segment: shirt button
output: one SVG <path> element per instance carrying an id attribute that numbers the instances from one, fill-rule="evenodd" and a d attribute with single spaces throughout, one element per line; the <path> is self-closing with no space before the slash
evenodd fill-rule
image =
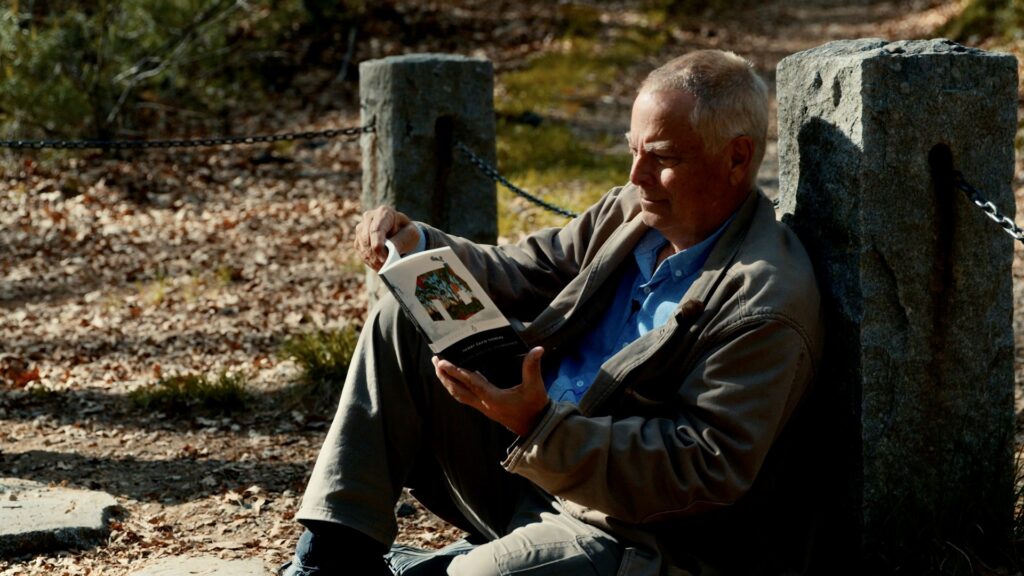
<path id="1" fill-rule="evenodd" d="M 680 270 L 677 270 L 673 272 L 676 277 L 681 277 L 682 275 L 682 271 Z"/>
<path id="2" fill-rule="evenodd" d="M 651 292 L 651 288 L 649 287 L 644 287 L 643 291 L 644 291 L 645 294 L 650 294 Z"/>
<path id="3" fill-rule="evenodd" d="M 584 386 L 584 382 L 581 380 L 577 380 L 575 384 L 576 387 L 581 388 Z"/>

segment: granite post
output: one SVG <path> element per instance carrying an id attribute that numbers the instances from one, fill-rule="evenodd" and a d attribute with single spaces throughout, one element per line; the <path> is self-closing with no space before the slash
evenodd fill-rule
<path id="1" fill-rule="evenodd" d="M 952 185 L 952 170 L 958 170 L 1006 215 L 1016 214 L 1012 187 L 1017 97 L 1017 62 L 1012 55 L 989 53 L 944 40 L 890 42 L 866 39 L 834 42 L 786 58 L 778 66 L 780 210 L 808 247 L 824 292 L 829 343 L 819 383 L 821 486 L 819 558 L 829 558 L 827 567 L 850 566 L 850 573 L 913 573 L 981 558 L 1009 542 L 1013 506 L 1014 376 L 1011 269 L 1013 241 Z"/>
<path id="2" fill-rule="evenodd" d="M 363 125 L 373 123 L 375 130 L 362 136 L 362 201 L 364 210 L 388 203 L 412 218 L 478 242 L 495 243 L 497 235 L 496 184 L 471 164 L 453 146 L 460 141 L 493 167 L 496 155 L 493 97 L 493 67 L 487 59 L 441 54 L 415 54 L 368 61 L 360 64 L 360 102 Z M 369 274 L 372 286 L 377 276 Z"/>

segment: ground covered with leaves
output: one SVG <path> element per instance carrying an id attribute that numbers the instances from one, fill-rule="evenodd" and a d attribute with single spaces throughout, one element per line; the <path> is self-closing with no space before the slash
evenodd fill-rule
<path id="1" fill-rule="evenodd" d="M 105 546 L 0 562 L 0 574 L 126 574 L 152 559 L 180 554 L 262 559 L 269 569 L 288 559 L 300 529 L 292 518 L 331 415 L 330 403 L 301 394 L 300 363 L 285 351 L 288 342 L 304 334 L 331 334 L 359 328 L 365 316 L 364 270 L 350 248 L 351 234 L 361 212 L 359 144 L 343 139 L 160 152 L 7 153 L 0 164 L 0 475 L 110 492 L 123 506 Z M 837 38 L 880 36 L 894 38 L 926 37 L 956 10 L 958 2 L 878 3 L 845 8 L 777 2 L 723 21 L 670 28 L 654 52 L 621 69 L 617 83 L 631 86 L 642 73 L 673 55 L 697 46 L 725 47 L 751 56 L 770 80 L 780 57 Z M 497 64 L 499 98 L 508 89 L 501 77 L 526 68 L 531 58 L 573 49 L 561 40 L 572 14 L 551 3 L 507 4 L 496 11 L 479 2 L 462 2 L 443 10 L 430 3 L 409 2 L 406 16 L 428 32 L 407 44 L 376 38 L 371 56 L 411 51 L 441 50 L 489 56 Z M 315 130 L 359 125 L 358 106 L 350 96 L 324 112 L 322 102 L 285 103 L 262 110 L 249 131 Z M 460 533 L 405 498 L 400 510 L 401 542 L 432 548 L 457 538 Z M 584 127 L 603 126 L 619 140 L 629 112 L 629 96 L 611 94 L 583 103 L 569 115 Z M 618 10 L 603 10 L 598 21 L 610 34 L 630 26 L 657 28 L 633 3 L 623 2 Z M 209 394 L 191 389 L 176 401 L 170 387 L 210 386 L 225 397 L 203 403 Z M 538 214 L 522 207 L 503 216 L 530 222 Z"/>

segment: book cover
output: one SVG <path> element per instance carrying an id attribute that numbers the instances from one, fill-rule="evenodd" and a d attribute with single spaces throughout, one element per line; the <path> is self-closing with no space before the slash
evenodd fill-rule
<path id="1" fill-rule="evenodd" d="M 520 384 L 522 359 L 529 350 L 505 317 L 450 247 L 446 247 L 400 256 L 392 243 L 387 241 L 388 257 L 378 274 L 425 337 L 432 352 L 462 368 L 480 372 L 492 383 L 501 388 Z"/>

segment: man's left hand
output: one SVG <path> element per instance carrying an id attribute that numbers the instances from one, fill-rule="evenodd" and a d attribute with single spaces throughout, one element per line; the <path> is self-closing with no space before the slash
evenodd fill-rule
<path id="1" fill-rule="evenodd" d="M 436 356 L 432 358 L 436 374 L 447 391 L 459 402 L 475 408 L 489 418 L 501 424 L 519 436 L 524 436 L 530 433 L 537 423 L 550 401 L 541 374 L 540 361 L 544 351 L 543 347 L 535 347 L 527 354 L 522 365 L 522 382 L 516 386 L 504 389 L 496 387 L 478 372 L 470 372 Z"/>

